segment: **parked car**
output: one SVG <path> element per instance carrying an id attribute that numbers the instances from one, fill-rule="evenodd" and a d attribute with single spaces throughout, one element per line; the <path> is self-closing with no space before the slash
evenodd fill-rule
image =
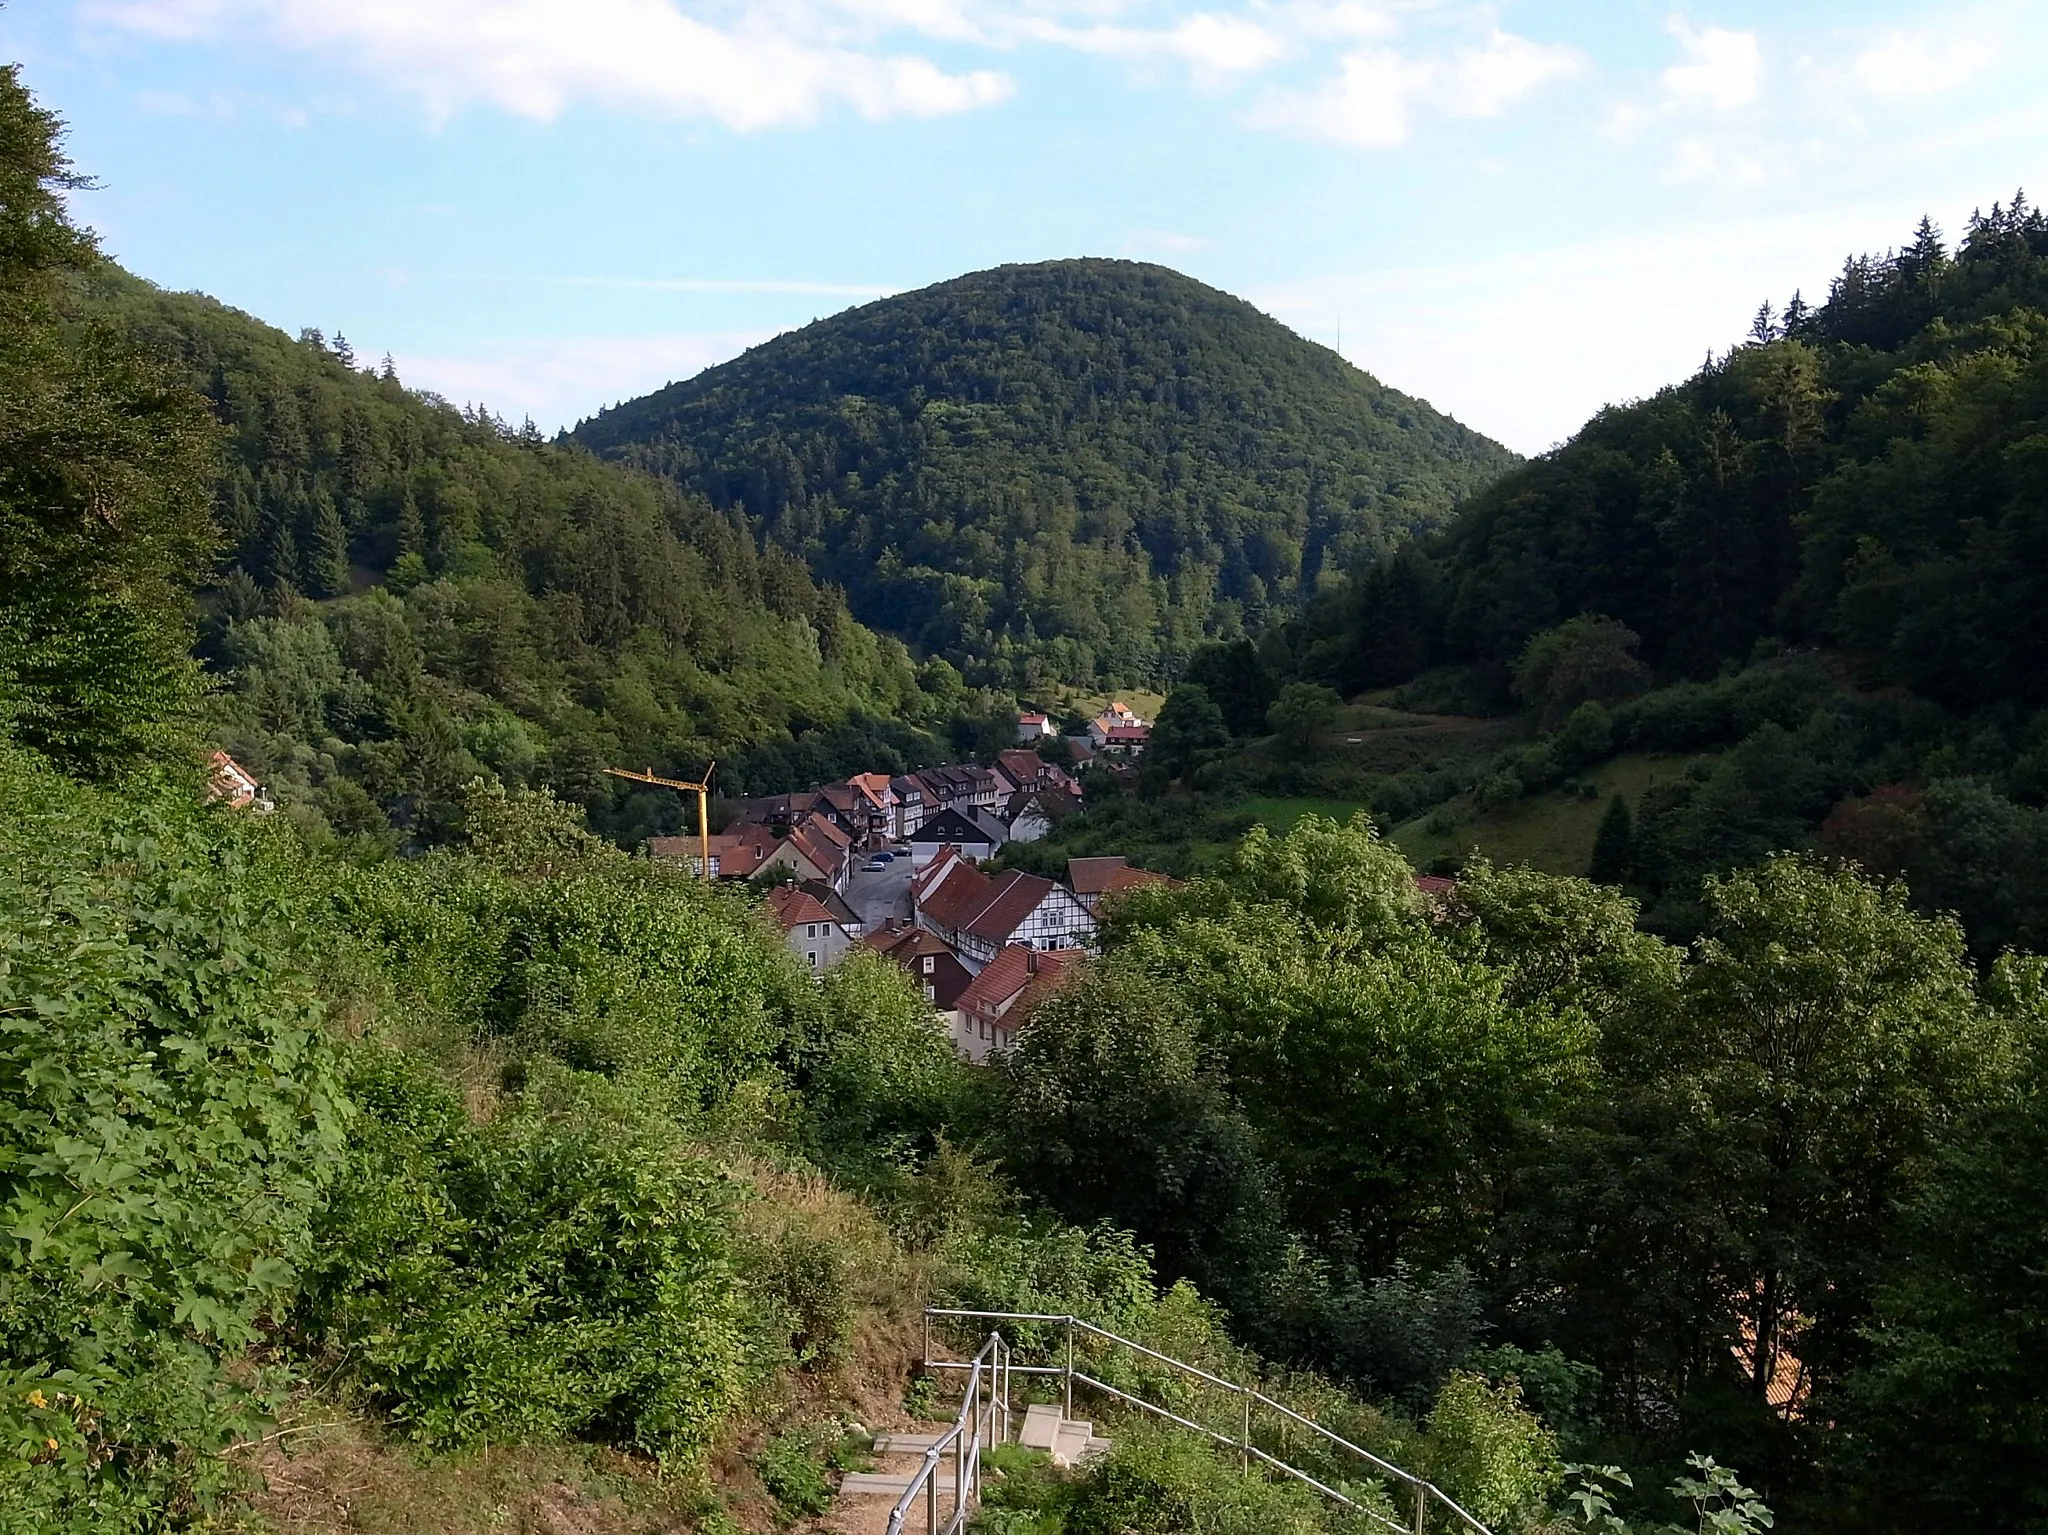
<path id="1" fill-rule="evenodd" d="M 880 864 L 886 864 L 892 862 L 897 855 L 893 852 L 885 850 L 879 850 L 873 854 L 874 861 Z"/>
<path id="2" fill-rule="evenodd" d="M 879 856 L 868 860 L 862 867 L 865 872 L 879 872 L 887 869 L 887 864 Z"/>

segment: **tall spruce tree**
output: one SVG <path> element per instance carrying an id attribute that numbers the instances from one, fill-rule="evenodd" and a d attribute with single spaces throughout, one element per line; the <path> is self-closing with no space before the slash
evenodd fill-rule
<path id="1" fill-rule="evenodd" d="M 75 319 L 72 300 L 100 263 L 93 236 L 69 221 L 61 194 L 86 186 L 61 150 L 61 124 L 22 87 L 17 66 L 0 66 L 0 731 L 79 771 L 100 776 L 181 748 L 201 683 L 190 658 L 189 580 L 209 564 L 215 536 L 209 510 L 215 431 L 201 399 L 103 326 Z"/>
<path id="2" fill-rule="evenodd" d="M 1632 818 L 1625 798 L 1617 793 L 1610 801 L 1597 829 L 1590 860 L 1589 877 L 1600 884 L 1618 885 L 1624 883 L 1634 869 L 1634 840 Z"/>

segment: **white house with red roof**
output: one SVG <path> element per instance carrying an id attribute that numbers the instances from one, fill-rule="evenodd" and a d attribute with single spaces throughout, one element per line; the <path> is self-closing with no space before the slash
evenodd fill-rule
<path id="1" fill-rule="evenodd" d="M 1055 728 L 1047 714 L 1036 712 L 1020 712 L 1016 717 L 1016 738 L 1018 742 L 1027 744 L 1055 735 Z"/>
<path id="2" fill-rule="evenodd" d="M 856 941 L 834 918 L 832 912 L 815 896 L 797 886 L 780 886 L 770 892 L 767 901 L 768 910 L 783 932 L 791 948 L 813 971 L 822 973 L 840 960 Z"/>
<path id="3" fill-rule="evenodd" d="M 1039 1003 L 1072 976 L 1076 964 L 1086 956 L 1079 950 L 1040 950 L 1017 944 L 1004 947 L 961 993 L 956 1003 L 955 1042 L 962 1055 L 974 1063 L 985 1062 L 993 1051 L 1011 1049 Z"/>

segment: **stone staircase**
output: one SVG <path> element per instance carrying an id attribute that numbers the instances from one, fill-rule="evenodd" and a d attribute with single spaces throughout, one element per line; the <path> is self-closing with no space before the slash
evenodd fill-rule
<path id="1" fill-rule="evenodd" d="M 897 1499 L 910 1487 L 918 1465 L 942 1433 L 892 1432 L 877 1435 L 874 1448 L 877 1470 L 845 1474 L 839 1489 L 839 1499 L 882 1497 Z M 1066 1419 L 1056 1405 L 1029 1406 L 1013 1438 L 1022 1447 L 1045 1451 L 1055 1464 L 1068 1467 L 1085 1465 L 1108 1451 L 1111 1442 L 1094 1434 L 1091 1421 Z"/>

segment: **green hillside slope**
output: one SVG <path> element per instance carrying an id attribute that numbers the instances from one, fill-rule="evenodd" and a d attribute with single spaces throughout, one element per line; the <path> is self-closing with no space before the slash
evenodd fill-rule
<path id="1" fill-rule="evenodd" d="M 346 830 L 377 830 L 386 817 L 431 836 L 475 773 L 544 784 L 624 819 L 615 831 L 674 811 L 656 795 L 626 815 L 597 771 L 605 763 L 697 765 L 718 756 L 727 789 L 777 789 L 920 752 L 919 725 L 945 720 L 967 696 L 945 666 L 917 668 L 902 643 L 869 632 L 796 561 L 692 494 L 424 395 L 355 365 L 343 342 L 287 335 L 202 296 L 171 294 L 107 268 L 90 294 L 90 312 L 187 376 L 227 427 L 215 498 L 225 546 L 205 635 L 209 659 L 232 683 L 216 706 L 216 737 L 288 796 Z"/>
<path id="2" fill-rule="evenodd" d="M 1167 676 L 1204 635 L 1254 630 L 1370 553 L 1413 531 L 1438 525 L 1463 497 L 1515 462 L 1510 452 L 1377 381 L 1238 300 L 1164 268 L 1122 261 L 1080 260 L 1000 267 L 865 306 L 784 335 L 734 361 L 584 422 L 576 436 L 603 454 L 646 468 L 748 514 L 776 545 L 804 554 L 817 578 L 845 587 L 858 618 L 953 660 L 976 679 L 1029 688 L 1043 681 L 1136 683 Z"/>
<path id="3" fill-rule="evenodd" d="M 1631 796 L 1633 850 L 1620 866 L 1664 931 L 1696 930 L 1700 879 L 1783 847 L 1816 845 L 1909 883 L 1927 906 L 1961 913 L 1981 954 L 2048 935 L 2048 474 L 2048 220 L 2020 199 L 1974 218 L 1953 252 L 1929 223 L 1900 251 L 1848 262 L 1824 304 L 1761 312 L 1748 342 L 1650 399 L 1600 412 L 1569 444 L 1490 486 L 1430 545 L 1405 548 L 1314 610 L 1289 636 L 1297 670 L 1348 690 L 1404 683 L 1440 667 L 1419 689 L 1530 709 L 1548 734 L 1485 786 L 1485 816 L 1501 821 L 1518 792 L 1545 793 L 1615 753 L 1727 751 L 1683 777 Z"/>

